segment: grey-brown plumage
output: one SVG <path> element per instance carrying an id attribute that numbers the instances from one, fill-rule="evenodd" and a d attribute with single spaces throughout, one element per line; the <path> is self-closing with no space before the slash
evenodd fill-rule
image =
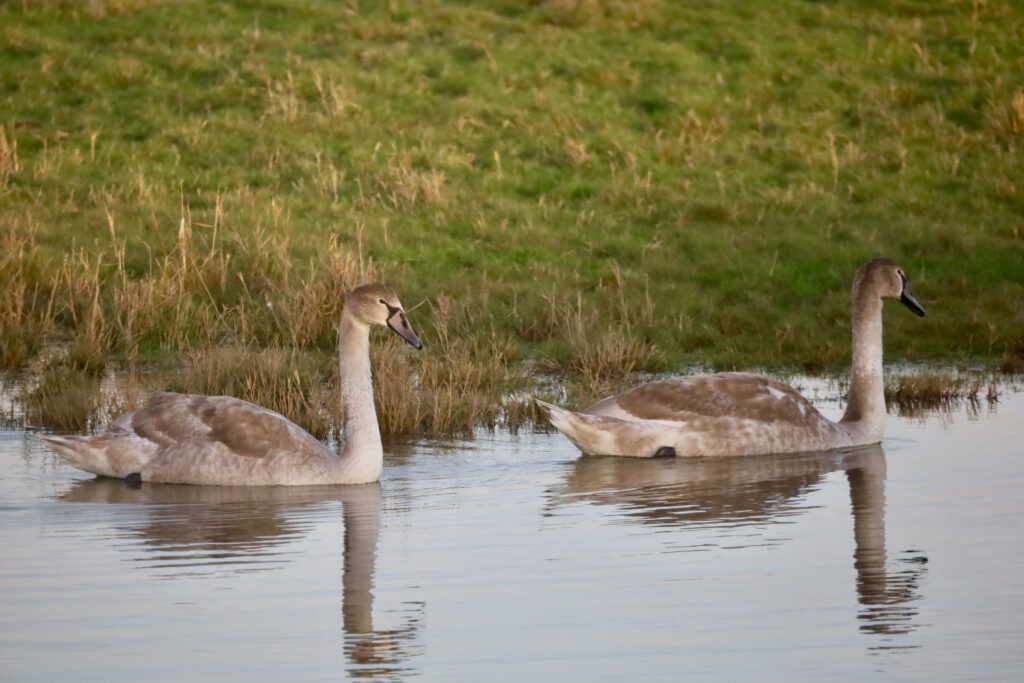
<path id="1" fill-rule="evenodd" d="M 339 374 L 345 437 L 340 453 L 331 452 L 322 443 L 278 413 L 233 397 L 158 393 L 142 409 L 120 416 L 106 432 L 92 436 L 42 436 L 54 451 L 77 468 L 103 476 L 156 482 L 189 484 L 256 485 L 355 484 L 377 481 L 382 471 L 383 453 L 374 404 L 369 355 L 369 326 L 385 324 L 417 349 L 422 347 L 393 291 L 383 284 L 359 286 L 347 296 L 339 327 Z"/>
<path id="2" fill-rule="evenodd" d="M 748 373 L 724 373 L 708 376 L 676 378 L 644 384 L 621 394 L 606 398 L 577 413 L 538 400 L 553 425 L 587 454 L 652 457 L 670 447 L 679 456 L 747 455 L 818 450 L 875 443 L 881 439 L 885 418 L 884 389 L 882 375 L 882 298 L 896 298 L 921 317 L 925 313 L 911 293 L 903 270 L 890 259 L 880 258 L 866 262 L 856 273 L 852 287 L 853 323 L 853 355 L 851 381 L 846 412 L 838 423 L 827 419 L 794 389 L 781 382 Z"/>

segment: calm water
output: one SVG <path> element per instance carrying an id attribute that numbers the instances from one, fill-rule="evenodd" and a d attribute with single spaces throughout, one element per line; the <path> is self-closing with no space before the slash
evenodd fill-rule
<path id="1" fill-rule="evenodd" d="M 334 681 L 346 679 L 448 681 L 864 681 L 1011 681 L 1024 676 L 1024 395 L 1007 388 L 998 404 L 909 419 L 892 416 L 882 447 L 818 454 L 727 459 L 709 462 L 584 458 L 559 434 L 482 435 L 472 441 L 411 443 L 388 457 L 381 486 L 270 490 L 128 485 L 92 478 L 61 463 L 32 434 L 0 431 L 0 681 Z M 823 384 L 816 391 L 830 417 L 839 413 L 834 390 Z"/>

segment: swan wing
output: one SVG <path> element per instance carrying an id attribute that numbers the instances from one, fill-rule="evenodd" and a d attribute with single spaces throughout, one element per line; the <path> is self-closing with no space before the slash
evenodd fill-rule
<path id="1" fill-rule="evenodd" d="M 728 418 L 766 422 L 802 424 L 822 419 L 820 413 L 808 401 L 789 385 L 772 379 L 748 373 L 721 373 L 713 375 L 675 378 L 647 383 L 620 394 L 602 400 L 586 409 L 585 413 L 630 419 L 687 422 L 709 418 Z"/>
<path id="2" fill-rule="evenodd" d="M 233 397 L 160 393 L 153 396 L 145 407 L 125 416 L 115 425 L 160 448 L 178 447 L 186 445 L 199 449 L 216 448 L 238 457 L 261 459 L 280 451 L 323 450 L 320 442 L 279 413 Z"/>
<path id="3" fill-rule="evenodd" d="M 108 431 L 94 436 L 43 437 L 56 452 L 76 467 L 103 476 L 122 478 L 137 475 L 146 481 L 199 484 L 263 484 L 290 483 L 296 477 L 307 479 L 322 476 L 331 456 L 319 441 L 278 413 L 232 397 L 160 393 L 154 395 L 144 407 L 118 418 Z"/>

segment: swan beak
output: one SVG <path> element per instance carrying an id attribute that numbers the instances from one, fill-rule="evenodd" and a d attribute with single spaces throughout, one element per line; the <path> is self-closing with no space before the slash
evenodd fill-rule
<path id="1" fill-rule="evenodd" d="M 925 317 L 925 311 L 913 295 L 908 284 L 905 283 L 899 301 L 917 315 L 921 317 Z"/>
<path id="2" fill-rule="evenodd" d="M 387 319 L 387 326 L 413 347 L 418 350 L 423 349 L 423 344 L 411 327 L 404 311 L 400 309 L 396 309 Z"/>

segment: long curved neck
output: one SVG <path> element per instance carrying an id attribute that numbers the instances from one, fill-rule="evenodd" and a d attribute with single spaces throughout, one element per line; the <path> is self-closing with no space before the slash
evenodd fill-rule
<path id="1" fill-rule="evenodd" d="M 340 401 L 346 439 L 340 456 L 351 484 L 377 480 L 381 474 L 383 461 L 383 450 L 374 401 L 369 352 L 369 327 L 351 317 L 345 310 L 342 315 L 339 331 L 339 369 Z"/>
<path id="2" fill-rule="evenodd" d="M 853 309 L 852 357 L 851 381 L 847 407 L 840 423 L 852 432 L 856 431 L 857 443 L 877 442 L 881 439 L 886 413 L 883 378 L 882 337 L 882 298 L 871 293 L 859 292 L 854 296 Z"/>

